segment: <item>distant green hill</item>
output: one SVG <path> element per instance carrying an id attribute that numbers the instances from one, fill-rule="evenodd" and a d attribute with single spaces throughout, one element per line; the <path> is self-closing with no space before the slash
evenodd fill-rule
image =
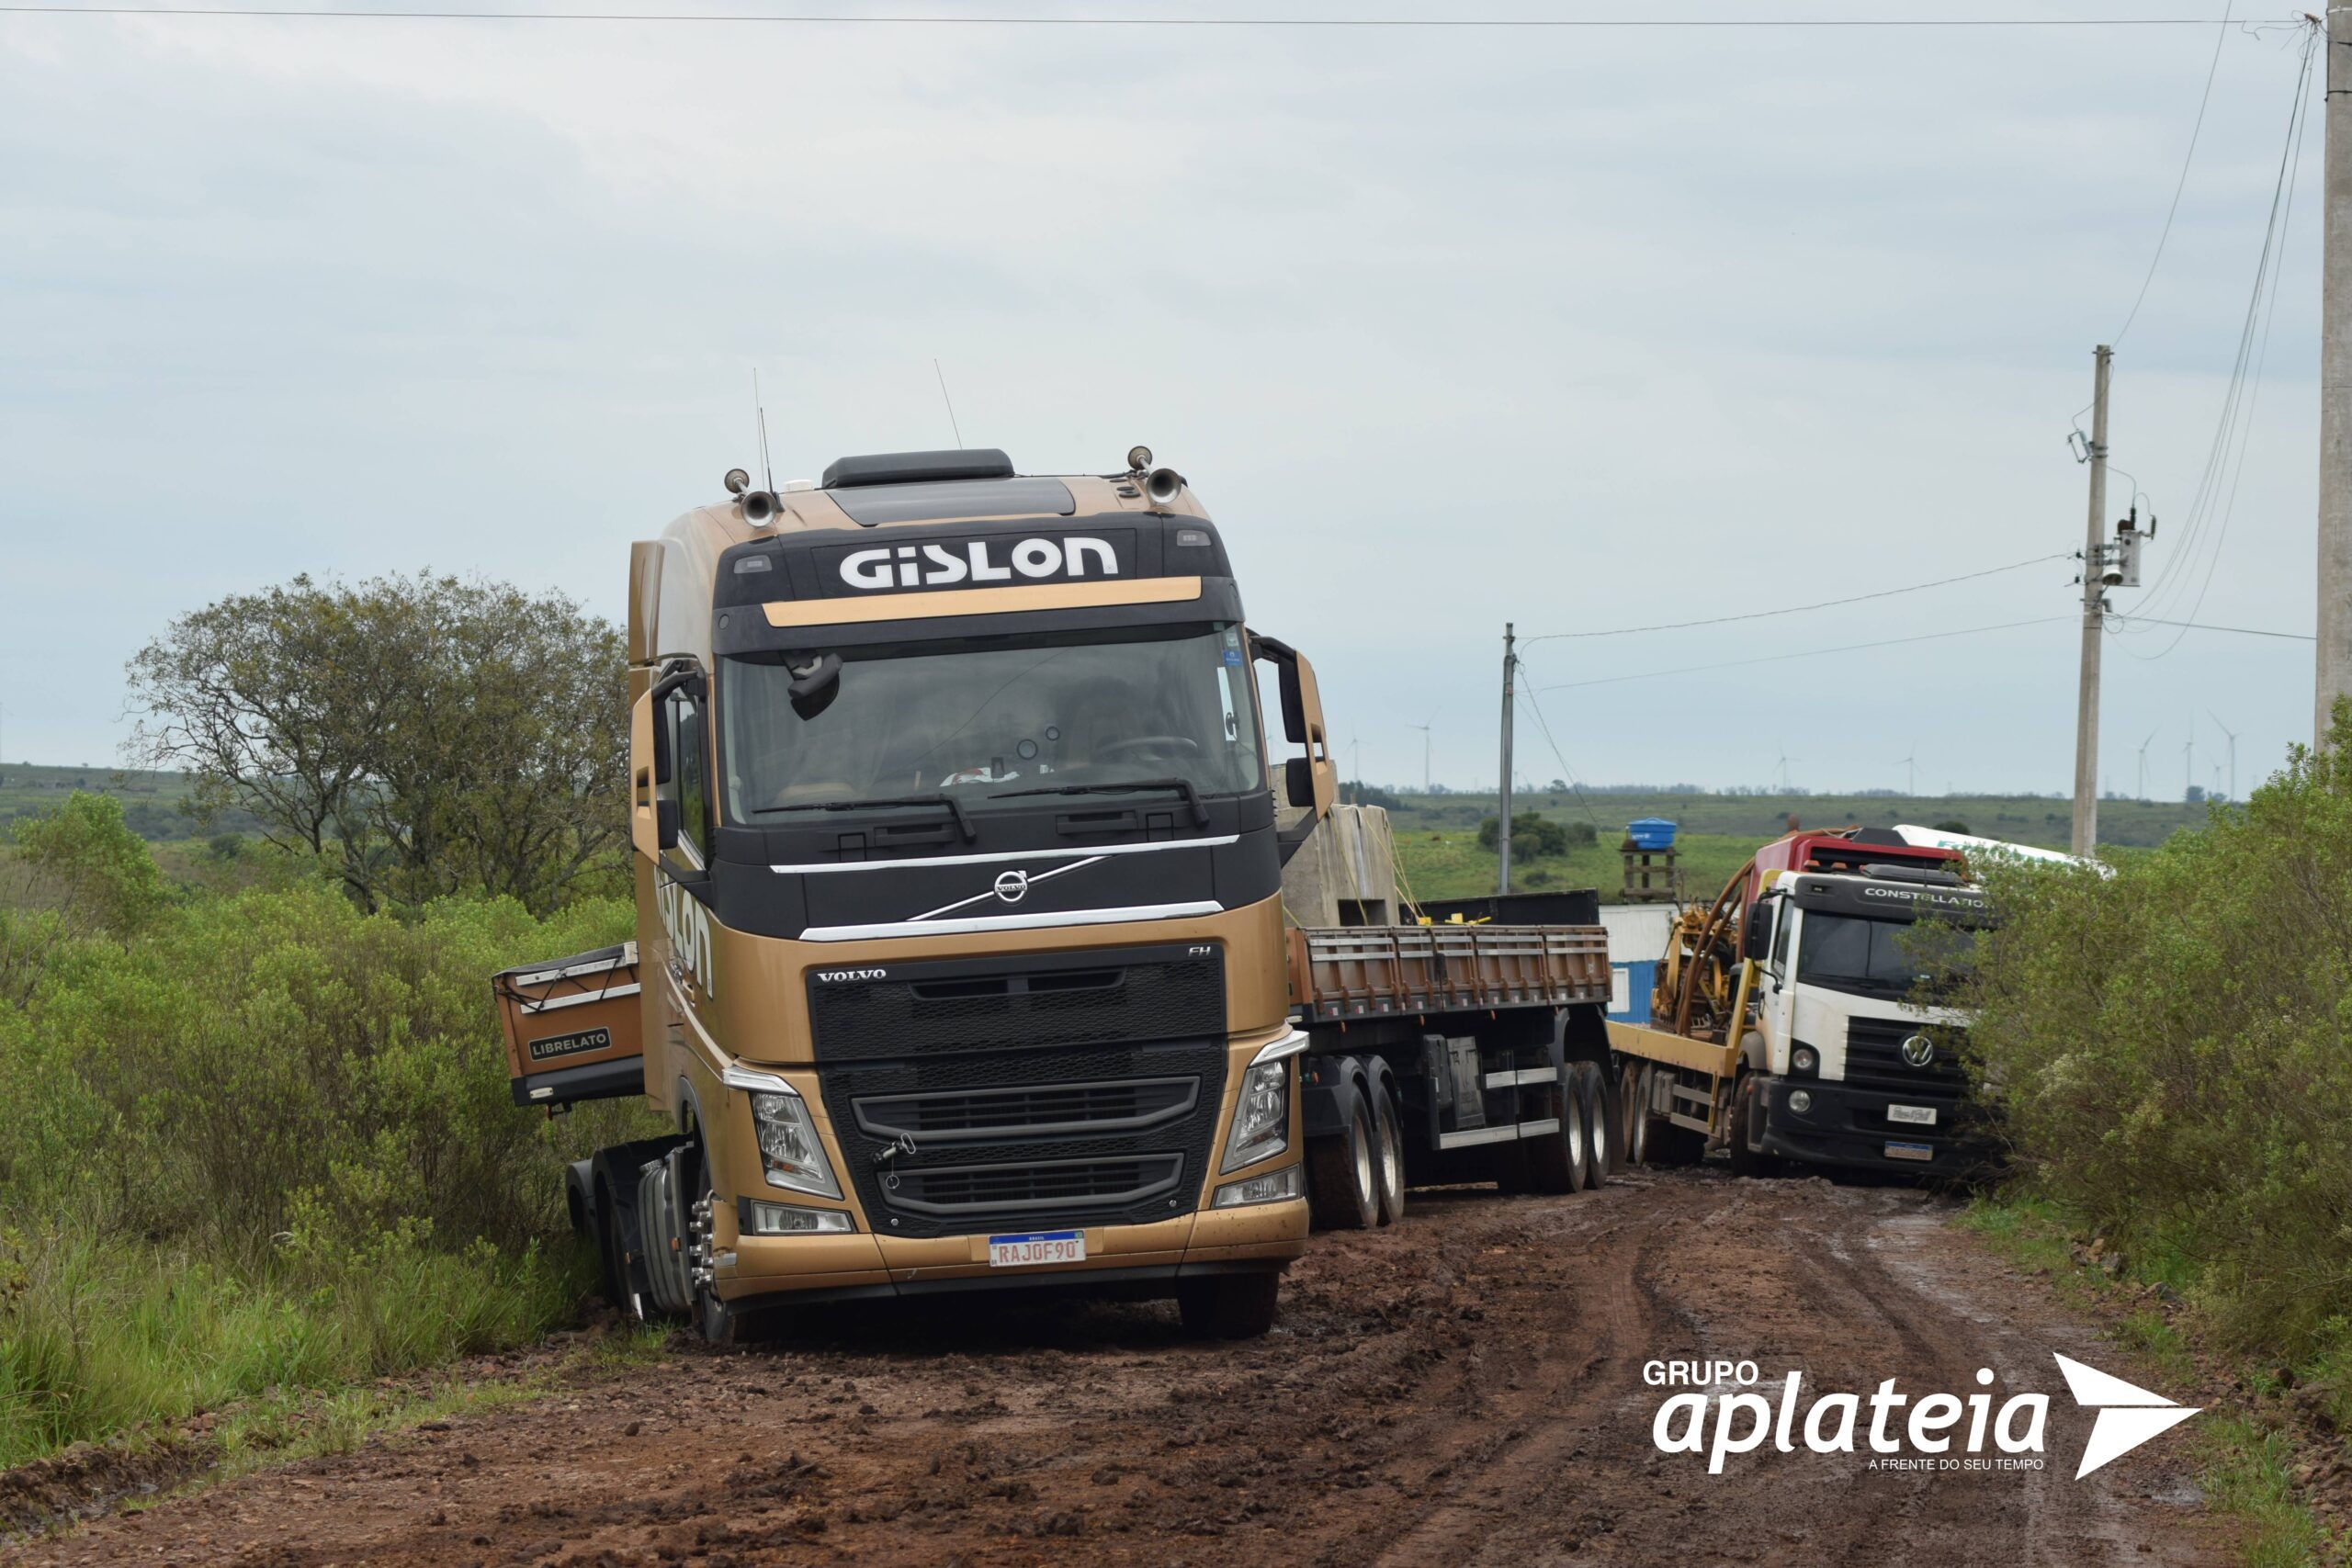
<path id="1" fill-rule="evenodd" d="M 176 773 L 130 771 L 102 766 L 61 766 L 12 762 L 0 765 L 0 837 L 16 818 L 50 810 L 75 790 L 113 795 L 122 799 L 127 825 L 149 840 L 174 840 L 218 831 L 251 831 L 258 825 L 243 812 L 231 812 L 211 828 L 200 829 L 179 807 L 188 790 L 184 777 Z"/>
<path id="2" fill-rule="evenodd" d="M 1732 837 L 1759 844 L 1786 831 L 1792 816 L 1804 828 L 1962 823 L 1972 834 L 2061 850 L 2070 841 L 2071 801 L 2063 797 L 2027 795 L 1905 796 L 1889 795 L 1739 795 L 1711 794 L 1555 792 L 1514 792 L 1514 811 L 1534 811 L 1559 820 L 1592 820 L 1611 857 L 1628 821 L 1654 816 L 1675 821 L 1685 834 Z M 2099 803 L 2099 834 L 2102 844 L 2153 848 L 2180 828 L 2203 824 L 2208 807 L 2178 802 L 2108 800 Z M 1428 794 L 1399 793 L 1391 813 L 1399 829 L 1471 829 L 1498 809 L 1494 795 Z"/>

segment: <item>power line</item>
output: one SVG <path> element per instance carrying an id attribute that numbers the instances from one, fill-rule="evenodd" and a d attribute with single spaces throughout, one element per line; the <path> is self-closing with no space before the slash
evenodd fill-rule
<path id="1" fill-rule="evenodd" d="M 2222 626 L 2188 621 L 2165 620 L 2136 615 L 2112 616 L 2115 621 L 2129 623 L 2142 623 L 2190 629 L 2303 641 L 2315 641 L 2314 634 L 2301 634 L 2262 629 Z"/>
<path id="2" fill-rule="evenodd" d="M 2133 322 L 2152 284 L 2175 220 L 2199 139 L 2222 50 L 2229 31 L 2229 14 L 2234 2 L 2224 5 L 2224 14 L 2217 32 L 2216 40 L 2184 162 L 2151 263 L 2139 291 L 2121 328 L 2109 341 L 2111 345 L 2120 345 Z"/>
<path id="3" fill-rule="evenodd" d="M 1611 637 L 1667 630 L 1689 629 L 1803 613 L 1904 594 L 1996 575 L 2047 562 L 2070 558 L 2067 555 L 2054 554 L 2036 557 L 2009 565 L 1912 585 L 1797 606 L 1676 623 L 1597 631 L 1547 634 L 1520 639 L 1522 644 L 1552 640 Z"/>
<path id="4" fill-rule="evenodd" d="M 1564 753 L 1555 739 L 1532 690 L 1522 683 L 1518 689 L 1518 695 L 1531 712 L 1562 771 L 1562 777 L 1568 782 L 1579 806 L 1597 830 L 1600 826 L 1599 818 L 1586 798 L 1580 781 L 1566 760 Z M 1522 658 L 1518 661 L 1521 670 L 1529 669 Z"/>
<path id="5" fill-rule="evenodd" d="M 2316 29 L 2305 41 L 2263 243 L 2217 425 L 2189 508 L 2187 536 L 2151 587 L 2145 604 L 2150 610 L 2172 609 L 2193 579 L 2199 584 L 2186 615 L 2191 622 L 2210 587 L 2233 517 L 2235 497 L 2242 476 L 2277 298 L 2278 275 L 2283 266 L 2287 224 L 2291 215 L 2294 171 L 2299 169 L 2309 106 L 2308 88 L 2318 39 Z M 2151 655 L 2124 649 L 2143 662 L 2164 658 L 2179 646 L 2184 631 Z M 2209 549 L 2206 541 L 2217 506 L 2222 513 Z M 2202 578 L 2197 577 L 2197 562 L 2204 561 Z"/>
<path id="6" fill-rule="evenodd" d="M 2076 621 L 2075 615 L 2034 618 L 1971 628 L 1963 628 L 1858 644 L 1770 655 L 1562 683 L 1540 688 L 1544 692 L 1591 686 L 1828 655 L 1993 632 L 2024 626 Z"/>
<path id="7" fill-rule="evenodd" d="M 1238 28 L 1539 30 L 1582 29 L 1670 29 L 2073 28 L 2209 26 L 2211 17 L 1740 17 L 1501 18 L 1315 17 L 1201 17 L 1005 15 L 982 17 L 893 14 L 670 13 L 489 10 L 421 10 L 362 11 L 285 7 L 0 5 L 0 15 L 76 16 L 153 18 L 678 23 L 1014 27 Z"/>

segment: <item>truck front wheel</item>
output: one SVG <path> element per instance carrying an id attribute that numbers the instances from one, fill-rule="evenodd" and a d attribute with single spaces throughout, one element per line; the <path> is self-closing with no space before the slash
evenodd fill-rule
<path id="1" fill-rule="evenodd" d="M 1209 1276 L 1178 1281 L 1177 1297 L 1182 1326 L 1193 1337 L 1232 1340 L 1263 1337 L 1276 1322 L 1280 1275 L 1272 1269 Z"/>
<path id="2" fill-rule="evenodd" d="M 1730 1159 L 1735 1174 L 1746 1178 L 1769 1178 L 1781 1174 L 1781 1162 L 1762 1150 L 1761 1108 L 1758 1102 L 1758 1079 L 1753 1074 L 1742 1077 L 1736 1090 L 1728 1138 Z"/>
<path id="3" fill-rule="evenodd" d="M 1352 1096 L 1352 1105 L 1341 1134 L 1310 1140 L 1307 1160 L 1311 1210 L 1315 1224 L 1326 1229 L 1368 1228 L 1379 1223 L 1379 1156 L 1367 1099 L 1361 1093 Z"/>

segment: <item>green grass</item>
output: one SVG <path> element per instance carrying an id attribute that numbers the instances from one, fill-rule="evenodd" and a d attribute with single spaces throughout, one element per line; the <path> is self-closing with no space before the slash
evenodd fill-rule
<path id="1" fill-rule="evenodd" d="M 256 1273 L 221 1268 L 187 1250 L 53 1232 L 10 1250 L 0 1286 L 0 1469 L 44 1457 L 77 1442 L 159 1430 L 211 1410 L 242 1409 L 239 1430 L 261 1435 L 326 1395 L 351 1393 L 354 1386 L 443 1364 L 463 1355 L 529 1344 L 571 1318 L 594 1281 L 588 1259 L 571 1247 L 503 1258 L 485 1247 L 456 1254 L 385 1247 L 365 1263 L 325 1275 L 291 1268 Z"/>
<path id="2" fill-rule="evenodd" d="M 1981 836 L 2063 850 L 2070 839 L 2071 805 L 2067 797 L 2030 795 L 1920 796 L 1850 795 L 1601 794 L 1544 791 L 1514 794 L 1514 811 L 1533 811 L 1560 821 L 1589 820 L 1612 851 L 1629 820 L 1656 816 L 1677 822 L 1686 834 L 1718 835 L 1760 844 L 1785 832 L 1792 816 L 1803 827 L 1927 825 L 1956 819 Z M 2203 824 L 2207 807 L 2173 801 L 2104 801 L 2098 809 L 2101 844 L 2150 848 L 2180 828 Z M 1475 828 L 1497 810 L 1494 795 L 1399 793 L 1402 810 L 1391 809 L 1398 831 Z"/>
<path id="3" fill-rule="evenodd" d="M 1498 865 L 1497 852 L 1479 847 L 1476 826 L 1441 829 L 1408 828 L 1402 820 L 1391 818 L 1400 872 L 1418 898 L 1437 899 L 1489 894 L 1495 890 Z M 1531 860 L 1514 852 L 1513 890 L 1536 892 L 1584 887 L 1599 888 L 1604 902 L 1618 902 L 1624 875 L 1615 839 L 1594 845 L 1574 848 L 1567 854 Z M 1687 898 L 1710 901 L 1763 840 L 1709 835 L 1689 835 L 1681 839 L 1679 865 Z"/>
<path id="4" fill-rule="evenodd" d="M 2240 1561 L 2251 1568 L 2293 1568 L 2337 1559 L 2331 1531 L 2294 1490 L 2296 1450 L 2289 1432 L 2270 1428 L 2243 1409 L 2210 1409 L 2191 1426 L 2199 1478 L 2211 1508 L 2238 1526 Z M 2077 1231 L 2059 1205 L 2030 1194 L 1999 1194 L 1976 1200 L 1960 1221 L 2016 1266 L 2052 1279 L 2064 1297 L 2076 1303 L 2111 1302 L 2120 1285 L 2098 1269 L 2076 1262 L 2073 1240 Z M 2112 1337 L 2176 1385 L 2196 1377 L 2199 1368 L 2190 1345 L 2175 1322 L 2150 1307 L 2129 1310 L 2109 1330 Z M 2170 1282 L 2182 1273 L 2182 1260 L 2152 1257 L 2127 1269 L 2130 1286 Z M 2248 1366 L 2239 1372 L 2252 1397 L 2273 1396 L 2279 1387 L 2271 1368 Z M 2317 1365 L 2303 1370 L 2306 1381 L 2325 1378 L 2333 1367 Z"/>

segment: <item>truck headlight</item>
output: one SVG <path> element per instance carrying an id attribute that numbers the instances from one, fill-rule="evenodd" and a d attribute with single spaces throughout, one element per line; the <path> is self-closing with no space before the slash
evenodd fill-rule
<path id="1" fill-rule="evenodd" d="M 762 1236 L 816 1234 L 839 1234 L 854 1232 L 854 1222 L 845 1210 L 824 1210 L 753 1201 L 748 1203 L 750 1224 L 746 1234 Z"/>
<path id="2" fill-rule="evenodd" d="M 1812 1098 L 1808 1091 L 1801 1089 L 1791 1091 L 1787 1099 L 1787 1104 L 1792 1111 L 1800 1115 L 1808 1114 L 1812 1106 Z"/>
<path id="3" fill-rule="evenodd" d="M 1290 1111 L 1291 1061 L 1287 1057 L 1252 1064 L 1244 1073 L 1220 1171 L 1228 1172 L 1286 1151 Z"/>
<path id="4" fill-rule="evenodd" d="M 1818 1067 L 1818 1056 L 1812 1046 L 1798 1043 L 1792 1050 L 1791 1059 L 1794 1072 L 1812 1075 Z"/>
<path id="5" fill-rule="evenodd" d="M 1302 1166 L 1294 1164 L 1280 1170 L 1241 1179 L 1219 1186 L 1215 1192 L 1211 1207 L 1220 1209 L 1295 1200 L 1303 1194 Z"/>
<path id="6" fill-rule="evenodd" d="M 837 1200 L 842 1197 L 841 1188 L 826 1156 L 808 1107 L 797 1092 L 761 1092 L 751 1093 L 750 1101 L 766 1179 L 770 1186 Z"/>

